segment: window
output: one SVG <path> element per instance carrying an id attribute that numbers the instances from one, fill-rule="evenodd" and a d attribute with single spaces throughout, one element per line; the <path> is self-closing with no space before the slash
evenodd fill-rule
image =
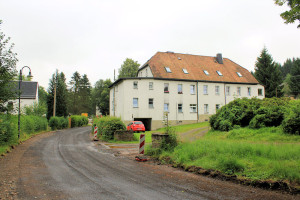
<path id="1" fill-rule="evenodd" d="M 153 90 L 153 82 L 149 82 L 149 90 Z"/>
<path id="2" fill-rule="evenodd" d="M 178 84 L 178 94 L 182 94 L 183 93 L 182 90 L 182 84 Z"/>
<path id="3" fill-rule="evenodd" d="M 133 108 L 138 108 L 138 98 L 133 98 Z"/>
<path id="4" fill-rule="evenodd" d="M 149 108 L 154 108 L 154 103 L 152 102 L 154 102 L 153 98 L 149 98 Z"/>
<path id="5" fill-rule="evenodd" d="M 165 67 L 166 72 L 171 73 L 171 71 L 169 67 Z"/>
<path id="6" fill-rule="evenodd" d="M 134 81 L 133 83 L 133 87 L 134 89 L 138 89 L 138 81 Z"/>
<path id="7" fill-rule="evenodd" d="M 196 104 L 190 104 L 190 112 L 194 113 L 197 112 Z"/>
<path id="8" fill-rule="evenodd" d="M 216 111 L 220 109 L 220 104 L 216 104 Z"/>
<path id="9" fill-rule="evenodd" d="M 215 86 L 215 93 L 216 95 L 220 95 L 220 87 L 219 86 Z"/>
<path id="10" fill-rule="evenodd" d="M 208 95 L 208 85 L 204 85 L 203 88 L 203 93 L 204 95 Z"/>
<path id="11" fill-rule="evenodd" d="M 220 71 L 216 71 L 219 76 L 223 76 L 221 72 Z"/>
<path id="12" fill-rule="evenodd" d="M 164 103 L 164 110 L 165 112 L 169 112 L 169 104 L 168 103 Z"/>
<path id="13" fill-rule="evenodd" d="M 203 70 L 203 72 L 207 75 L 209 75 L 209 72 L 207 70 Z"/>
<path id="14" fill-rule="evenodd" d="M 183 112 L 182 105 L 183 104 L 178 104 L 178 112 L 181 113 Z"/>
<path id="15" fill-rule="evenodd" d="M 237 95 L 240 96 L 241 96 L 241 87 L 237 87 Z"/>
<path id="16" fill-rule="evenodd" d="M 209 108 L 208 104 L 204 104 L 204 114 L 208 114 L 209 112 Z"/>
<path id="17" fill-rule="evenodd" d="M 230 96 L 230 86 L 226 86 L 226 96 Z"/>
<path id="18" fill-rule="evenodd" d="M 248 96 L 251 96 L 251 87 L 249 87 L 247 88 Z"/>
<path id="19" fill-rule="evenodd" d="M 191 94 L 195 94 L 195 85 L 191 85 L 190 88 L 190 92 Z"/>
<path id="20" fill-rule="evenodd" d="M 263 90 L 262 89 L 258 89 L 258 96 L 263 96 Z"/>
<path id="21" fill-rule="evenodd" d="M 164 93 L 169 93 L 169 84 L 168 83 L 164 83 Z"/>
<path id="22" fill-rule="evenodd" d="M 188 74 L 188 71 L 187 70 L 183 68 L 184 69 L 182 69 L 185 74 Z"/>
<path id="23" fill-rule="evenodd" d="M 236 72 L 239 77 L 242 77 L 242 74 L 240 72 Z"/>

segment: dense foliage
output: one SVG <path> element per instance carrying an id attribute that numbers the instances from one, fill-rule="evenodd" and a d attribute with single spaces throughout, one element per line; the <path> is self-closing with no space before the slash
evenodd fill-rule
<path id="1" fill-rule="evenodd" d="M 95 103 L 95 104 L 102 114 L 103 115 L 108 115 L 109 113 L 109 97 L 110 89 L 108 88 L 112 83 L 110 79 L 102 80 L 101 78 L 100 80 L 96 82 L 95 87 L 92 94 L 93 94 L 93 99 Z"/>
<path id="2" fill-rule="evenodd" d="M 88 118 L 84 116 L 77 115 L 73 115 L 69 118 L 71 118 L 71 128 L 84 126 L 88 124 Z"/>
<path id="3" fill-rule="evenodd" d="M 299 100 L 295 100 L 291 101 L 286 98 L 267 98 L 263 100 L 257 99 L 256 98 L 250 99 L 245 98 L 241 99 L 237 99 L 222 107 L 216 114 L 211 116 L 210 121 L 211 128 L 215 130 L 228 131 L 234 128 L 249 126 L 251 128 L 260 128 L 265 127 L 278 126 L 283 125 L 284 130 L 288 133 L 299 134 L 299 130 L 300 110 Z"/>
<path id="4" fill-rule="evenodd" d="M 298 20 L 299 24 L 297 27 L 300 28 L 300 0 L 275 0 L 275 2 L 276 4 L 281 6 L 285 4 L 286 2 L 290 9 L 290 10 L 284 12 L 280 15 L 285 21 L 285 23 L 293 23 Z"/>
<path id="5" fill-rule="evenodd" d="M 51 117 L 49 121 L 49 125 L 53 131 L 54 130 L 68 128 L 68 124 L 69 124 L 68 118 L 62 117 Z"/>
<path id="6" fill-rule="evenodd" d="M 6 115 L 0 114 L 0 145 L 2 145 L 15 142 L 17 141 L 18 123 L 18 116 L 10 115 Z M 21 122 L 20 126 L 21 132 L 21 138 L 32 134 L 38 132 L 45 130 L 47 130 L 47 119 L 44 117 L 34 116 L 30 116 L 22 115 L 21 118 Z"/>
<path id="7" fill-rule="evenodd" d="M 127 58 L 126 59 L 121 66 L 121 68 L 119 68 L 119 73 L 118 78 L 136 77 L 137 77 L 137 72 L 139 68 L 140 64 L 136 61 L 132 60 L 134 59 Z"/>
<path id="8" fill-rule="evenodd" d="M 107 141 L 110 140 L 114 139 L 114 135 L 115 131 L 120 130 L 126 130 L 126 126 L 125 125 L 121 120 L 120 118 L 114 117 L 110 117 L 106 116 L 108 117 L 94 118 L 93 121 L 93 127 L 96 126 L 98 127 L 98 138 L 101 134 L 102 135 L 102 139 Z"/>
<path id="9" fill-rule="evenodd" d="M 10 37 L 6 38 L 4 33 L 0 31 L 0 84 L 0 92 L 1 96 L 0 105 L 0 112 L 3 112 L 8 110 L 7 106 L 6 102 L 7 102 L 12 99 L 14 99 L 16 95 L 14 91 L 11 89 L 14 85 L 9 83 L 12 80 L 16 73 L 16 64 L 17 60 L 16 56 L 17 54 L 12 51 L 14 44 L 9 45 Z M 0 19 L 0 28 L 1 26 L 2 21 Z"/>

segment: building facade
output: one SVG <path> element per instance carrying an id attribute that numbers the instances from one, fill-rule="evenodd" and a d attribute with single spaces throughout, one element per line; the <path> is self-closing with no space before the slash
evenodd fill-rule
<path id="1" fill-rule="evenodd" d="M 197 58 L 201 59 L 204 56 L 199 56 L 183 54 L 167 53 L 158 52 L 145 64 L 138 70 L 138 77 L 134 78 L 121 78 L 114 82 L 110 87 L 110 115 L 120 117 L 126 124 L 133 120 L 143 121 L 147 130 L 153 130 L 163 127 L 167 112 L 168 121 L 174 125 L 194 123 L 209 120 L 209 116 L 216 113 L 217 110 L 236 98 L 240 98 L 244 97 L 251 98 L 255 97 L 260 98 L 264 98 L 264 87 L 257 82 L 250 72 L 229 60 L 222 59 L 223 64 L 215 61 L 215 57 L 205 57 L 205 59 L 209 58 L 209 62 L 205 61 L 205 67 Z M 233 70 L 228 69 L 227 65 L 234 65 Z M 224 76 L 237 76 L 233 78 L 224 77 Z M 211 63 L 218 68 L 210 66 Z M 184 59 L 185 63 L 180 62 Z"/>

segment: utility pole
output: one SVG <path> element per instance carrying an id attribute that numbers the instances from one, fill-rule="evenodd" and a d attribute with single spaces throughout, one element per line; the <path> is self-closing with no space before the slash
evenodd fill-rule
<path id="1" fill-rule="evenodd" d="M 54 86 L 54 95 L 53 110 L 53 117 L 57 116 L 56 115 L 56 94 L 57 82 L 57 78 L 58 70 L 56 69 L 55 81 Z"/>

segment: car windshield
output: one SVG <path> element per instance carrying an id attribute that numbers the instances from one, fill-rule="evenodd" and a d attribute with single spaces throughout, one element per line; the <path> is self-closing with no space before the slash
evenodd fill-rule
<path id="1" fill-rule="evenodd" d="M 144 124 L 141 122 L 134 122 L 134 124 Z"/>

